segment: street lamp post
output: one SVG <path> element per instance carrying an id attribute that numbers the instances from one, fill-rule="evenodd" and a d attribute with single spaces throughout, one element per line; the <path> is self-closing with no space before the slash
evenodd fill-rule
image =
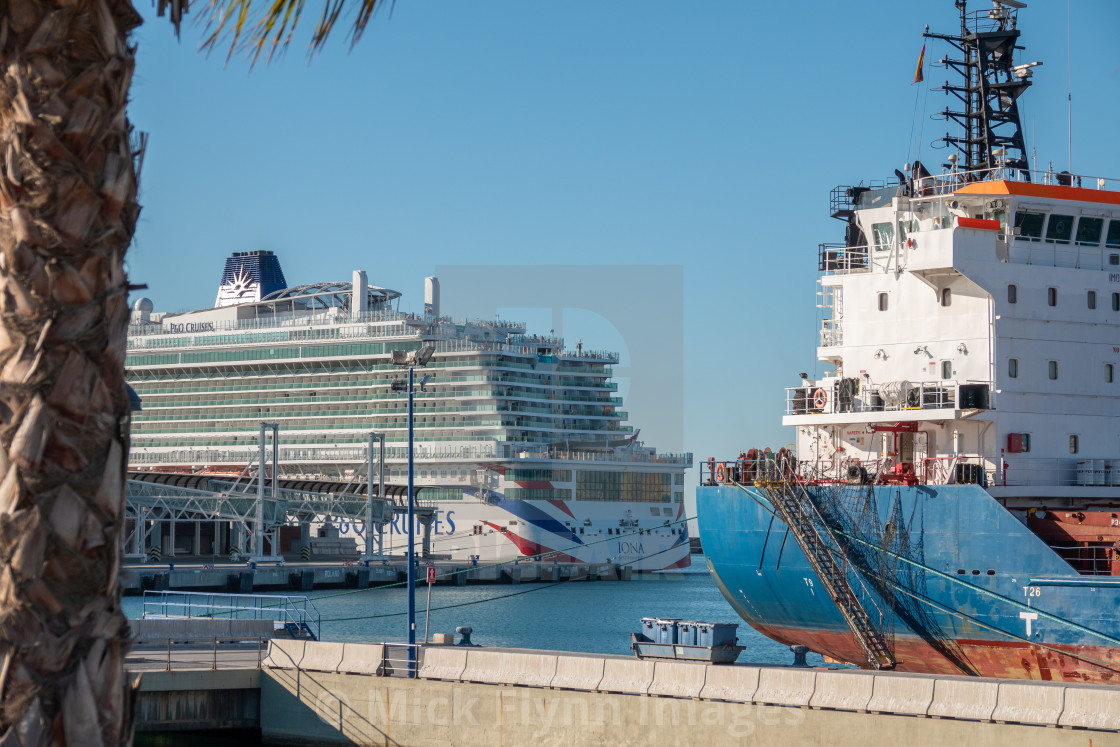
<path id="1" fill-rule="evenodd" d="M 414 478 L 414 371 L 417 366 L 424 367 L 434 352 L 434 346 L 424 346 L 418 350 L 408 351 L 393 350 L 391 356 L 392 364 L 408 368 L 407 389 L 408 469 L 407 486 L 408 501 L 407 508 L 407 521 L 408 525 L 406 562 L 407 567 L 408 609 L 408 665 L 409 677 L 416 677 L 415 566 L 415 532 L 414 509 L 415 501 Z M 427 378 L 421 384 L 422 389 Z"/>
<path id="2" fill-rule="evenodd" d="M 415 499 L 414 482 L 414 366 L 408 366 L 408 394 L 407 417 L 408 442 L 407 491 L 408 496 L 407 513 L 408 532 L 407 563 L 409 658 L 409 677 L 415 677 L 416 653 L 415 649 L 416 637 L 415 602 L 415 533 L 414 510 Z"/>

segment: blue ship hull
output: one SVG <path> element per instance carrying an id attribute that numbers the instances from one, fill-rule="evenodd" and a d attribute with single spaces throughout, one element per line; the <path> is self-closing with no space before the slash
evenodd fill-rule
<path id="1" fill-rule="evenodd" d="M 883 486 L 851 488 L 869 507 L 862 524 L 843 533 L 851 575 L 866 592 L 867 608 L 891 642 L 899 670 L 905 671 L 1064 681 L 1115 682 L 1120 673 L 1120 577 L 1081 575 L 978 485 Z M 770 505 L 764 488 L 710 485 L 697 488 L 698 532 L 720 589 L 738 614 L 758 631 L 785 644 L 802 644 L 833 659 L 867 666 L 866 656 L 795 539 Z M 808 488 L 817 497 L 823 488 Z"/>

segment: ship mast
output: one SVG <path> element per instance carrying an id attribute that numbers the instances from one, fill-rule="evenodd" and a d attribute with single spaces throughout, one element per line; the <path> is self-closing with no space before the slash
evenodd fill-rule
<path id="1" fill-rule="evenodd" d="M 992 0 L 993 9 L 967 13 L 967 0 L 954 0 L 961 17 L 960 33 L 956 36 L 925 32 L 924 37 L 945 40 L 959 51 L 961 58 L 944 57 L 941 62 L 946 68 L 956 71 L 963 80 L 963 84 L 952 84 L 948 81 L 935 89 L 956 96 L 963 105 L 963 112 L 947 107 L 937 116 L 955 122 L 964 129 L 964 137 L 947 134 L 940 140 L 957 149 L 964 163 L 956 166 L 974 179 L 984 178 L 986 172 L 1001 167 L 1018 171 L 1022 180 L 1031 181 L 1029 165 L 1017 102 L 1018 98 L 1031 84 L 1032 68 L 1040 63 L 1014 64 L 1013 55 L 1020 32 L 1016 29 L 1017 11 L 1027 6 L 1017 0 Z"/>

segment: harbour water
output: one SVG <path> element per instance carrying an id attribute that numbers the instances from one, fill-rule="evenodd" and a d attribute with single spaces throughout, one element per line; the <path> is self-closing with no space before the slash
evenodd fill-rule
<path id="1" fill-rule="evenodd" d="M 459 625 L 473 628 L 472 640 L 480 645 L 629 655 L 629 633 L 639 631 L 641 617 L 652 616 L 739 624 L 739 644 L 747 647 L 739 661 L 786 665 L 794 659 L 787 646 L 771 641 L 739 621 L 707 572 L 695 572 L 707 566 L 701 556 L 693 556 L 693 572 L 649 574 L 635 574 L 632 581 L 542 583 L 433 588 L 431 598 L 430 633 L 452 633 Z M 400 641 L 407 639 L 407 593 L 402 587 L 362 590 L 344 589 L 316 591 L 308 594 L 321 613 L 323 640 L 363 642 Z M 423 640 L 427 590 L 422 584 L 417 590 L 417 640 Z M 142 615 L 142 597 L 125 597 L 124 607 L 127 617 L 136 618 Z M 823 665 L 821 657 L 810 654 L 810 665 Z"/>

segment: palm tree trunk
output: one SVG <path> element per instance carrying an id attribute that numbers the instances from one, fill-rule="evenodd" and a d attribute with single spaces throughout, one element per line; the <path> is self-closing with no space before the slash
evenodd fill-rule
<path id="1" fill-rule="evenodd" d="M 131 742 L 132 696 L 121 666 L 129 637 L 117 586 L 127 450 L 128 405 L 123 370 L 128 313 L 123 259 L 138 217 L 135 175 L 125 108 L 135 57 L 127 37 L 141 20 L 128 0 L 0 0 L 0 313 L 0 732 L 2 744 L 45 745 L 111 745 Z"/>

